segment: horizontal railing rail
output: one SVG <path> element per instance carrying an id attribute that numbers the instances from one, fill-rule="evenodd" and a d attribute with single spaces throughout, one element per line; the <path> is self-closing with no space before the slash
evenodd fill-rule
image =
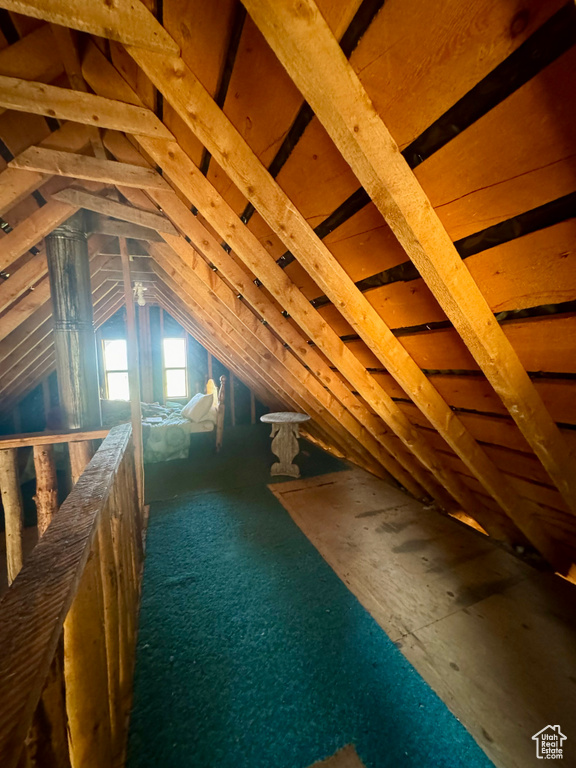
<path id="1" fill-rule="evenodd" d="M 0 765 L 7 768 L 23 765 L 71 766 L 75 768 L 106 768 L 123 765 L 130 699 L 142 559 L 142 521 L 136 493 L 134 455 L 130 424 L 112 429 L 53 518 L 0 602 Z"/>

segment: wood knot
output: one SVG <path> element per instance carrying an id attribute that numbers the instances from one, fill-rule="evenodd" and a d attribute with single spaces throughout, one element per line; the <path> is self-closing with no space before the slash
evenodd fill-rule
<path id="1" fill-rule="evenodd" d="M 523 9 L 513 16 L 510 26 L 510 35 L 512 39 L 523 33 L 527 28 L 530 18 L 530 14 L 527 9 Z"/>

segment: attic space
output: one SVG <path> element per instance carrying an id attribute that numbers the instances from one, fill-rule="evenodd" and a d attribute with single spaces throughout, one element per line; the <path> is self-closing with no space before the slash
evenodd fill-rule
<path id="1" fill-rule="evenodd" d="M 238 0 L 0 0 L 0 765 L 4 768 L 435 768 L 525 768 L 545 758 L 576 766 L 576 615 L 576 4 L 568 0 Z"/>

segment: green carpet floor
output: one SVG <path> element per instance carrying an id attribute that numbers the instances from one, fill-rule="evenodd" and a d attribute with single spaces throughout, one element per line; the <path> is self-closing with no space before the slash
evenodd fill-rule
<path id="1" fill-rule="evenodd" d="M 270 455 L 268 429 L 260 426 L 228 431 L 223 453 L 215 459 L 207 445 L 197 447 L 191 459 L 147 467 L 147 487 L 151 505 L 138 646 L 134 701 L 129 742 L 128 768 L 304 768 L 353 742 L 367 768 L 415 766 L 486 768 L 492 763 L 323 560 L 268 489 Z M 305 442 L 299 460 L 304 477 L 347 468 Z"/>

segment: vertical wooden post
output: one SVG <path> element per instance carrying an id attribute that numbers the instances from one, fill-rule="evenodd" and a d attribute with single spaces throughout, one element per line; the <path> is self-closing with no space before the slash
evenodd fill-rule
<path id="1" fill-rule="evenodd" d="M 17 448 L 0 450 L 0 489 L 5 519 L 7 565 L 8 583 L 11 584 L 21 569 L 23 560 L 22 543 L 22 513 L 23 507 L 17 467 Z"/>
<path id="2" fill-rule="evenodd" d="M 99 566 L 99 540 L 95 540 L 93 548 L 83 574 L 78 591 L 64 623 L 66 707 L 68 715 L 70 755 L 72 768 L 101 768 L 112 764 L 112 756 L 107 663 L 101 574 Z"/>
<path id="3" fill-rule="evenodd" d="M 136 470 L 136 481 L 139 510 L 142 510 L 144 497 L 143 458 L 141 404 L 139 380 L 138 346 L 134 300 L 130 272 L 130 261 L 125 237 L 119 237 L 126 307 L 128 364 L 131 413 L 134 447 L 134 455 Z"/>
<path id="4" fill-rule="evenodd" d="M 235 392 L 234 381 L 234 375 L 230 370 L 230 396 L 231 418 L 231 424 L 234 428 L 236 423 L 235 414 L 235 397 L 234 390 Z"/>
<path id="5" fill-rule="evenodd" d="M 105 632 L 110 718 L 111 741 L 114 764 L 117 764 L 117 757 L 121 750 L 121 738 L 124 726 L 124 717 L 120 707 L 120 674 L 119 663 L 120 651 L 118 590 L 119 582 L 114 555 L 112 529 L 112 516 L 113 494 L 112 499 L 102 511 L 98 531 L 98 543 L 100 555 L 100 564 L 102 584 L 103 614 Z"/>
<path id="6" fill-rule="evenodd" d="M 251 424 L 255 424 L 256 420 L 256 416 L 255 397 L 253 392 L 251 390 L 250 394 L 250 398 L 251 420 Z"/>
<path id="7" fill-rule="evenodd" d="M 36 444 L 33 449 L 36 478 L 36 494 L 34 498 L 36 504 L 38 533 L 39 537 L 43 535 L 58 507 L 58 494 L 56 470 L 53 445 L 40 446 Z"/>

